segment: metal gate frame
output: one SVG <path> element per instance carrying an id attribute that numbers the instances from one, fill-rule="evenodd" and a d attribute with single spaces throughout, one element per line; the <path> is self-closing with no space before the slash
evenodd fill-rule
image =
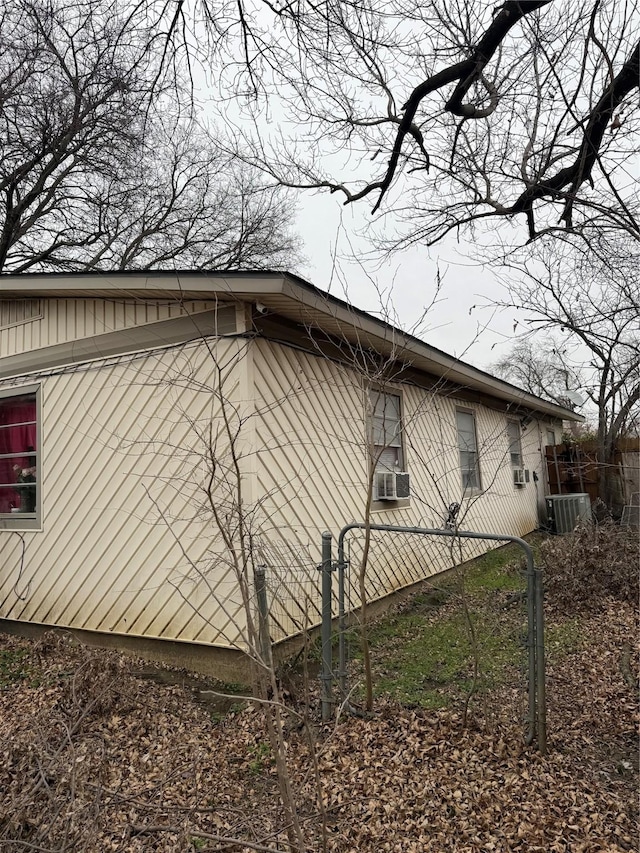
<path id="1" fill-rule="evenodd" d="M 322 534 L 322 562 L 320 566 L 322 573 L 322 668 L 320 677 L 322 685 L 322 718 L 327 721 L 332 715 L 334 675 L 332 657 L 332 573 L 337 570 L 339 607 L 338 620 L 339 644 L 339 666 L 338 677 L 343 698 L 346 694 L 346 663 L 345 584 L 348 561 L 345 557 L 345 538 L 348 532 L 355 529 L 456 538 L 462 538 L 515 543 L 522 548 L 526 555 L 528 679 L 528 730 L 524 740 L 528 745 L 537 742 L 538 750 L 545 755 L 547 750 L 544 627 L 543 591 L 542 569 L 535 569 L 532 549 L 528 543 L 519 537 L 490 533 L 481 533 L 452 529 L 434 529 L 417 527 L 359 523 L 351 523 L 342 528 L 338 537 L 338 558 L 335 563 L 332 558 L 332 535 L 329 531 Z"/>

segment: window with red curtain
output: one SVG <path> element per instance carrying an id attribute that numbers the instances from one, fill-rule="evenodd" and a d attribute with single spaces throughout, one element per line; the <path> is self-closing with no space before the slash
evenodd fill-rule
<path id="1" fill-rule="evenodd" d="M 38 503 L 38 488 L 37 475 L 38 471 L 37 422 L 37 405 L 35 392 L 0 398 L 0 514 L 19 513 L 35 514 Z"/>

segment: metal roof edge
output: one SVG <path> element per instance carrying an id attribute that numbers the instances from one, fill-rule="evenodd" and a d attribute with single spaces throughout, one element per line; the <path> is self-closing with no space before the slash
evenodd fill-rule
<path id="1" fill-rule="evenodd" d="M 349 317 L 358 316 L 365 325 L 372 323 L 388 332 L 393 339 L 408 351 L 415 349 L 423 352 L 428 358 L 446 371 L 447 378 L 458 383 L 463 376 L 470 381 L 469 387 L 490 393 L 503 389 L 517 403 L 531 409 L 542 410 L 564 420 L 585 421 L 584 417 L 556 403 L 541 398 L 472 365 L 435 347 L 379 318 L 329 293 L 324 292 L 299 276 L 284 272 L 284 277 L 316 297 L 332 303 L 340 310 L 348 312 Z"/>
<path id="2" fill-rule="evenodd" d="M 191 282 L 202 280 L 201 292 L 205 297 L 207 280 L 228 281 L 228 286 L 216 290 L 230 296 L 242 294 L 237 285 L 242 279 L 257 284 L 260 278 L 271 281 L 268 287 L 246 288 L 252 295 L 283 294 L 343 323 L 367 332 L 373 337 L 388 343 L 392 341 L 406 351 L 427 358 L 440 375 L 462 386 L 482 391 L 492 396 L 559 419 L 583 422 L 584 417 L 558 404 L 536 396 L 516 386 L 441 350 L 328 292 L 322 290 L 295 272 L 266 270 L 135 270 L 50 272 L 16 274 L 6 273 L 0 274 L 0 299 L 6 284 L 11 283 L 14 290 L 28 295 L 46 297 L 46 293 L 55 287 L 41 287 L 44 282 L 58 282 L 62 279 L 97 278 L 96 289 L 113 287 L 114 291 L 126 294 L 130 287 L 117 288 L 112 279 L 121 278 L 129 282 L 136 278 L 150 280 L 148 288 L 158 287 L 158 278 L 178 279 L 178 294 L 181 289 L 180 279 L 188 278 Z M 143 292 L 148 286 L 141 282 L 137 287 Z M 169 286 L 165 286 L 168 293 L 173 289 Z"/>

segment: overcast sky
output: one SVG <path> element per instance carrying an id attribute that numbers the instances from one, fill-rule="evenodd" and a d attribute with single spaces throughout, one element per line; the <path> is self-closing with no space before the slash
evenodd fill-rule
<path id="1" fill-rule="evenodd" d="M 385 318 L 422 338 L 430 344 L 485 370 L 502 355 L 513 339 L 514 311 L 499 312 L 476 307 L 501 291 L 500 285 L 493 272 L 474 263 L 464 256 L 465 251 L 473 253 L 473 243 L 458 247 L 454 238 L 432 248 L 418 246 L 398 252 L 382 263 L 366 257 L 371 247 L 365 238 L 358 236 L 367 220 L 371 205 L 366 200 L 345 207 L 336 194 L 300 194 L 297 229 L 304 242 L 304 250 L 308 261 L 299 272 L 310 282 L 373 314 L 382 312 L 376 286 L 389 297 L 395 315 Z M 442 283 L 436 303 L 432 306 L 439 267 Z M 419 328 L 413 328 L 423 315 L 427 305 L 429 309 Z M 360 262 L 348 261 L 354 253 L 360 254 Z"/>
<path id="2" fill-rule="evenodd" d="M 296 271 L 312 284 L 346 300 L 360 309 L 378 315 L 436 347 L 486 371 L 505 353 L 514 337 L 513 328 L 516 311 L 503 312 L 478 307 L 503 292 L 494 271 L 473 261 L 474 245 L 468 238 L 459 247 L 453 236 L 432 247 L 418 246 L 393 253 L 385 262 L 373 251 L 371 241 L 361 234 L 371 221 L 372 196 L 345 206 L 343 193 L 331 194 L 328 190 L 291 191 L 291 198 L 299 205 L 293 227 L 303 241 L 302 251 L 307 260 Z M 200 66 L 195 69 L 198 97 L 210 105 L 206 112 L 215 125 L 222 115 L 225 123 L 236 131 L 243 127 L 251 133 L 251 122 L 246 123 L 243 108 L 233 99 L 222 105 L 216 100 L 217 77 L 208 67 Z M 290 127 L 278 98 L 270 98 L 268 112 L 257 121 L 265 141 L 273 128 Z M 337 162 L 336 175 L 343 178 L 354 165 L 348 158 L 344 163 L 339 157 L 327 159 L 328 164 Z M 441 277 L 441 288 L 434 305 L 438 269 Z M 378 288 L 389 301 L 382 312 Z M 388 226 L 393 229 L 393 212 Z M 389 308 L 396 316 L 387 315 Z"/>

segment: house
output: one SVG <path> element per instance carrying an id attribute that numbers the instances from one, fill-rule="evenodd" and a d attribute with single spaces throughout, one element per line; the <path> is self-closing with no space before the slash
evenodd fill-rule
<path id="1" fill-rule="evenodd" d="M 320 621 L 319 571 L 321 534 L 364 519 L 391 525 L 441 527 L 454 503 L 461 528 L 520 536 L 536 529 L 545 491 L 544 447 L 559 440 L 562 420 L 577 416 L 448 355 L 296 277 L 276 272 L 118 272 L 3 276 L 0 285 L 0 630 L 63 626 L 96 643 L 111 644 L 184 665 L 229 676 L 252 641 L 253 570 L 263 564 L 267 575 L 272 639 L 277 643 Z M 459 550 L 427 538 L 382 534 L 371 539 L 364 582 L 369 599 L 378 599 L 478 553 L 466 541 Z M 352 567 L 362 559 L 363 538 L 354 534 L 347 545 Z M 359 604 L 359 589 L 353 578 L 347 594 L 350 607 Z"/>

